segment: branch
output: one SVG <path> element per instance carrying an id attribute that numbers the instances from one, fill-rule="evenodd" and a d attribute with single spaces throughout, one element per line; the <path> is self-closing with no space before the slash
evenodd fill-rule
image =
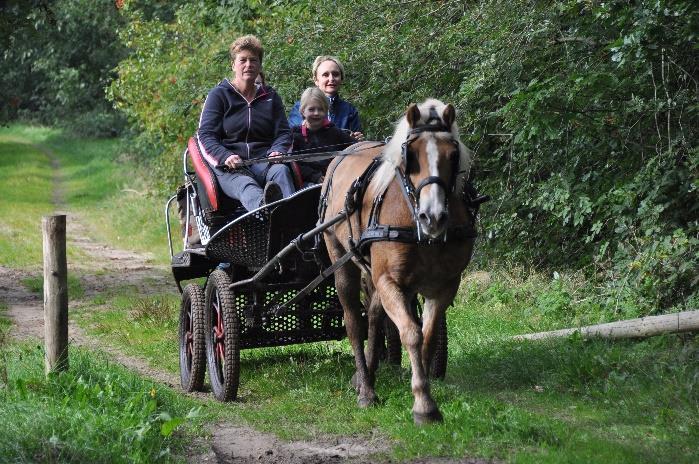
<path id="1" fill-rule="evenodd" d="M 600 44 L 598 42 L 590 38 L 582 37 L 570 36 L 566 37 L 562 36 L 551 40 L 551 43 L 557 44 L 571 42 L 577 42 L 586 44 L 591 47 L 596 47 Z"/>

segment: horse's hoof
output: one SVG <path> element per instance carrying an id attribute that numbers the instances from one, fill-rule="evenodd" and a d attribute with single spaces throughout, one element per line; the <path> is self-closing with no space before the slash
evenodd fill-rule
<path id="1" fill-rule="evenodd" d="M 358 406 L 363 409 L 373 406 L 374 406 L 378 403 L 378 399 L 376 395 L 371 395 L 373 396 L 362 396 L 358 397 Z"/>
<path id="2" fill-rule="evenodd" d="M 425 414 L 421 413 L 413 412 L 413 417 L 415 425 L 425 425 L 444 421 L 443 420 L 443 417 L 439 410 L 436 409 L 433 411 Z"/>

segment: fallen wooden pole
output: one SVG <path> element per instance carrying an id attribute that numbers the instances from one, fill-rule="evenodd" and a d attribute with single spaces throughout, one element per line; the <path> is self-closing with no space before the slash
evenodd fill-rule
<path id="1" fill-rule="evenodd" d="M 607 338 L 611 339 L 648 337 L 668 333 L 675 333 L 699 331 L 699 311 L 685 311 L 678 313 L 646 317 L 575 328 L 513 336 L 514 340 L 537 340 L 541 339 L 565 337 L 577 332 L 585 338 Z"/>
<path id="2" fill-rule="evenodd" d="M 42 220 L 43 246 L 44 307 L 45 345 L 45 367 L 46 373 L 64 370 L 68 369 L 68 299 L 66 245 L 66 215 L 54 215 L 52 216 L 44 216 Z"/>

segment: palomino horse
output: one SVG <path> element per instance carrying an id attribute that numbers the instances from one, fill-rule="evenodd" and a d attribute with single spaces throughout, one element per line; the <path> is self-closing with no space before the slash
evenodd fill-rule
<path id="1" fill-rule="evenodd" d="M 348 336 L 354 352 L 356 371 L 351 381 L 358 392 L 358 406 L 366 407 L 378 402 L 374 387 L 382 308 L 398 329 L 402 345 L 408 353 L 412 370 L 411 388 L 414 396 L 413 419 L 418 424 L 442 420 L 442 416 L 430 393 L 428 375 L 435 345 L 433 336 L 458 290 L 462 272 L 470 261 L 475 237 L 475 214 L 464 200 L 464 188 L 470 165 L 470 153 L 459 139 L 454 107 L 431 98 L 419 105 L 411 105 L 399 122 L 391 141 L 383 147 L 359 150 L 351 156 L 335 159 L 328 169 L 321 199 L 321 219 L 345 213 L 347 218 L 326 231 L 324 236 L 331 261 L 336 262 L 354 250 L 352 261 L 336 270 L 335 279 Z M 369 332 L 365 331 L 360 292 L 362 271 L 369 273 L 373 289 L 367 311 Z M 421 328 L 411 314 L 410 305 L 417 293 L 425 298 Z M 366 354 L 363 341 L 365 332 L 368 337 Z"/>

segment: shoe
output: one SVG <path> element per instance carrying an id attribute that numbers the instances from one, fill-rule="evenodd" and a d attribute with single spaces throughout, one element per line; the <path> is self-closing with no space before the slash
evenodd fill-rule
<path id="1" fill-rule="evenodd" d="M 277 183 L 273 182 L 268 182 L 265 186 L 263 193 L 263 196 L 261 206 L 269 204 L 282 199 L 283 198 L 283 194 L 280 187 Z"/>

